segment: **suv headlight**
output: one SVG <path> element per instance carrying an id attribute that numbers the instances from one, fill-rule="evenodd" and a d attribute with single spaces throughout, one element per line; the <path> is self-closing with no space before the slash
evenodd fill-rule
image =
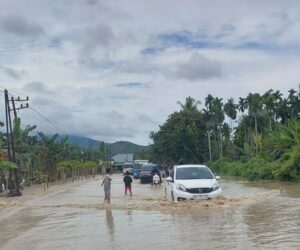
<path id="1" fill-rule="evenodd" d="M 219 183 L 215 183 L 213 186 L 213 191 L 215 191 L 219 189 L 220 187 Z"/>
<path id="2" fill-rule="evenodd" d="M 181 191 L 186 192 L 186 190 L 185 186 L 181 184 L 177 184 L 176 187 L 177 190 Z"/>

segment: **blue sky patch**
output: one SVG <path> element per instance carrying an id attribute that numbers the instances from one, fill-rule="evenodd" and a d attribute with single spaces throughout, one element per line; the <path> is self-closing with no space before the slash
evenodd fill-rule
<path id="1" fill-rule="evenodd" d="M 150 47 L 148 47 L 142 50 L 141 51 L 142 54 L 151 54 L 153 55 L 163 51 L 170 47 L 181 47 L 193 49 L 200 48 L 212 48 L 221 47 L 221 44 L 216 41 L 217 40 L 213 41 L 213 40 L 208 38 L 204 33 L 192 34 L 191 32 L 185 31 L 181 31 L 183 32 L 175 32 L 171 33 L 161 34 L 157 37 L 158 43 L 157 45 Z"/>
<path id="2" fill-rule="evenodd" d="M 61 44 L 62 40 L 59 38 L 53 38 L 53 40 L 52 38 L 48 44 L 48 47 L 51 48 L 57 48 L 61 46 Z"/>
<path id="3" fill-rule="evenodd" d="M 148 87 L 148 83 L 134 82 L 129 82 L 127 83 L 120 83 L 115 85 L 116 87 L 123 88 L 143 88 Z"/>
<path id="4" fill-rule="evenodd" d="M 270 51 L 274 50 L 278 50 L 281 49 L 277 46 L 273 44 L 268 43 L 264 43 L 252 41 L 250 42 L 251 41 L 243 43 L 242 43 L 236 46 L 235 48 L 240 49 L 246 49 L 261 50 Z"/>
<path id="5" fill-rule="evenodd" d="M 147 54 L 152 55 L 158 54 L 160 52 L 164 51 L 165 48 L 159 47 L 161 48 L 157 47 L 147 47 L 149 48 L 142 49 L 141 52 L 142 54 L 146 54 L 147 56 Z"/>

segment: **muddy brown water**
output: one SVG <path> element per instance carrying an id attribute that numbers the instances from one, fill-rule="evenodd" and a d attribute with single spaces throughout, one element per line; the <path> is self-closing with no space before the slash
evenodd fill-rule
<path id="1" fill-rule="evenodd" d="M 62 190 L 27 202 L 18 208 L 15 213 L 0 217 L 0 249 L 81 249 L 135 249 L 139 250 L 156 249 L 300 249 L 300 184 L 290 183 L 260 182 L 248 182 L 232 180 L 222 180 L 223 197 L 210 201 L 188 202 L 173 204 L 164 198 L 164 187 L 152 187 L 148 185 L 141 185 L 135 182 L 133 188 L 133 198 L 123 196 L 123 185 L 121 181 L 121 176 L 113 176 L 112 193 L 112 205 L 103 205 L 103 191 L 100 185 L 100 179 L 89 182 L 66 190 Z"/>

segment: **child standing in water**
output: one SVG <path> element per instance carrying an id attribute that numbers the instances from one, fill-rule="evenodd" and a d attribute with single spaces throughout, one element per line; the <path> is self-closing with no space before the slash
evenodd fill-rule
<path id="1" fill-rule="evenodd" d="M 123 177 L 123 181 L 125 184 L 125 195 L 127 195 L 127 190 L 129 190 L 130 194 L 131 197 L 132 195 L 132 188 L 131 184 L 132 182 L 132 178 L 131 178 L 129 173 L 128 170 L 125 174 L 124 179 Z"/>
<path id="2" fill-rule="evenodd" d="M 104 204 L 106 200 L 108 204 L 110 203 L 111 189 L 111 183 L 112 179 L 110 175 L 111 175 L 111 169 L 109 168 L 106 169 L 106 173 L 105 175 L 102 183 L 101 186 L 104 186 L 104 193 L 105 195 L 104 200 Z"/>

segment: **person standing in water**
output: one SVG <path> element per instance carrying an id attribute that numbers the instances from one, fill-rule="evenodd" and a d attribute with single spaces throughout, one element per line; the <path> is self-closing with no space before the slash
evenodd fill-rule
<path id="1" fill-rule="evenodd" d="M 131 177 L 130 176 L 129 172 L 127 170 L 123 179 L 123 181 L 125 184 L 125 195 L 127 195 L 127 190 L 129 190 L 130 194 L 131 197 L 132 195 L 132 188 L 131 183 L 133 182 Z"/>
<path id="2" fill-rule="evenodd" d="M 112 169 L 108 168 L 106 169 L 106 173 L 103 179 L 101 186 L 105 187 L 104 188 L 104 193 L 105 195 L 104 200 L 104 204 L 107 200 L 108 205 L 110 203 L 111 191 L 111 180 L 112 182 L 111 174 L 111 170 Z"/>

